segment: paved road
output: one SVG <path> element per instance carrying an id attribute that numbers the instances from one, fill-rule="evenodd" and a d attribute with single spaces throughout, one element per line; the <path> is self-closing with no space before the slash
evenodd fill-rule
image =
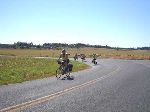
<path id="1" fill-rule="evenodd" d="M 102 59 L 98 60 L 98 65 L 93 65 L 88 58 L 86 63 L 92 66 L 90 69 L 74 73 L 72 75 L 73 80 L 58 80 L 54 77 L 50 78 L 46 78 L 41 80 L 29 81 L 22 83 L 0 86 L 0 111 L 15 111 L 30 112 L 32 111 L 37 112 L 41 111 L 50 112 L 150 112 L 150 61 L 146 61 L 138 60 L 135 61 L 131 60 L 124 60 Z"/>

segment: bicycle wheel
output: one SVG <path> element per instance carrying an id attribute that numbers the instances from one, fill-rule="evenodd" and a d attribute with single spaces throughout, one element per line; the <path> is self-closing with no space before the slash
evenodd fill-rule
<path id="1" fill-rule="evenodd" d="M 68 77 L 70 76 L 70 72 L 69 70 L 66 74 L 67 78 Z"/>
<path id="2" fill-rule="evenodd" d="M 56 71 L 56 78 L 60 79 L 58 78 L 60 78 L 62 74 L 62 71 L 59 67 Z"/>
<path id="3" fill-rule="evenodd" d="M 65 74 L 68 78 L 70 75 L 69 67 L 68 67 L 65 73 Z"/>

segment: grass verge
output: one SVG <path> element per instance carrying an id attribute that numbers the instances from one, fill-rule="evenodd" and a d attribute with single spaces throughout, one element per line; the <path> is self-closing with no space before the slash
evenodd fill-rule
<path id="1" fill-rule="evenodd" d="M 25 81 L 37 79 L 48 77 L 55 75 L 55 72 L 59 65 L 57 64 L 56 60 L 52 59 L 41 59 L 37 58 L 21 57 L 0 57 L 0 85 L 8 84 L 13 83 L 19 83 Z M 73 68 L 73 72 L 78 71 L 83 69 L 88 68 L 88 65 L 81 63 L 73 61 L 71 61 L 74 67 Z"/>

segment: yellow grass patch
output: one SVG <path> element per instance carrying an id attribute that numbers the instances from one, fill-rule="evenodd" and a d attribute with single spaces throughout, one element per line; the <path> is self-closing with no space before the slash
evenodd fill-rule
<path id="1" fill-rule="evenodd" d="M 150 57 L 150 51 L 146 50 L 118 50 L 114 49 L 98 48 L 78 48 L 80 49 L 72 48 L 74 49 L 69 48 L 65 50 L 67 50 L 67 51 L 70 55 L 70 57 L 72 57 L 76 54 L 74 53 L 80 54 L 84 54 L 87 56 L 85 57 L 89 57 L 94 53 L 95 53 L 102 56 L 99 57 L 104 58 L 109 58 L 130 59 L 148 59 L 149 61 Z M 36 56 L 53 57 L 59 57 L 59 55 L 61 51 L 62 50 L 58 50 L 40 49 L 42 50 L 38 49 L 0 49 L 0 55 L 18 56 Z"/>

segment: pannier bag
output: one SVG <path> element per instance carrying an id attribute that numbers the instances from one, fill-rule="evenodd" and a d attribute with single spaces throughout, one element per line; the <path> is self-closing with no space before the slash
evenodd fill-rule
<path id="1" fill-rule="evenodd" d="M 70 64 L 67 66 L 69 67 L 69 71 L 72 71 L 73 66 L 74 65 Z"/>

